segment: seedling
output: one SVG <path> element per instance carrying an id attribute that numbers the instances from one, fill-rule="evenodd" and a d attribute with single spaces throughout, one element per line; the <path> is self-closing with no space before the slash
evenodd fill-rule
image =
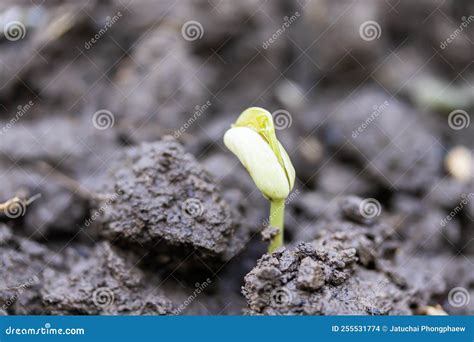
<path id="1" fill-rule="evenodd" d="M 252 107 L 244 111 L 224 136 L 224 143 L 231 152 L 235 154 L 249 173 L 255 184 L 265 198 L 270 201 L 270 209 L 269 222 L 271 226 L 277 228 L 278 232 L 269 245 L 269 253 L 283 245 L 284 227 L 284 215 L 285 201 L 293 188 L 295 179 L 295 170 L 286 151 L 277 139 L 272 116 L 268 111 L 257 107 Z"/>

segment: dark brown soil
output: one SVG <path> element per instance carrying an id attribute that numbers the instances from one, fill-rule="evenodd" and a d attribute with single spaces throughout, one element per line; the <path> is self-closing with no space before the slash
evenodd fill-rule
<path id="1" fill-rule="evenodd" d="M 474 192 L 472 157 L 474 145 L 474 72 L 472 61 L 474 50 L 474 3 L 469 0 L 423 1 L 381 1 L 197 0 L 45 1 L 9 0 L 0 2 L 0 205 L 17 196 L 23 200 L 19 216 L 0 210 L 0 315 L 51 314 L 157 315 L 302 314 L 359 314 L 376 315 L 425 314 L 438 305 L 448 314 L 474 314 Z M 269 206 L 237 159 L 226 149 L 221 138 L 240 113 L 249 106 L 261 106 L 290 120 L 276 131 L 297 169 L 296 187 L 288 200 L 285 219 L 285 247 L 270 255 L 265 252 L 275 229 L 265 226 Z M 4 29 L 11 20 L 24 24 L 24 36 L 11 38 Z M 469 122 L 458 130 L 449 119 L 453 111 Z M 364 37 L 363 25 L 375 22 L 376 37 Z M 197 29 L 198 37 L 188 37 L 184 27 L 191 22 Z M 451 159 L 456 148 L 468 153 Z"/>
<path id="2" fill-rule="evenodd" d="M 147 276 L 135 268 L 138 259 L 130 255 L 123 257 L 112 249 L 108 243 L 100 243 L 92 250 L 86 251 L 87 255 L 77 261 L 68 273 L 56 273 L 52 270 L 45 273 L 45 279 L 43 288 L 41 292 L 41 298 L 51 314 L 61 315 L 70 314 L 82 315 L 86 314 L 93 315 L 103 314 L 110 315 L 128 315 L 173 314 L 174 310 L 173 305 L 169 300 L 162 296 Z"/>
<path id="3" fill-rule="evenodd" d="M 136 249 L 150 251 L 150 254 L 161 254 L 161 258 L 175 258 L 179 255 L 186 257 L 193 253 L 204 259 L 216 258 L 227 261 L 242 249 L 248 240 L 248 228 L 240 225 L 241 215 L 235 215 L 239 208 L 233 211 L 220 195 L 221 191 L 201 165 L 172 138 L 168 138 L 163 141 L 151 144 L 144 143 L 126 150 L 114 169 L 111 179 L 113 183 L 108 186 L 106 193 L 115 194 L 108 205 L 104 205 L 101 233 L 105 238 L 131 248 L 134 244 Z"/>
<path id="4" fill-rule="evenodd" d="M 360 215 L 355 215 L 353 208 L 358 207 L 362 200 L 353 196 L 341 200 L 340 216 L 335 215 L 332 221 L 324 223 L 327 229 L 319 229 L 315 240 L 280 249 L 270 255 L 266 254 L 258 261 L 257 265 L 245 278 L 243 292 L 249 302 L 249 314 L 300 314 L 323 315 L 351 314 L 364 315 L 404 315 L 416 313 L 420 309 L 432 304 L 430 298 L 446 289 L 446 282 L 441 274 L 435 279 L 428 278 L 434 270 L 423 269 L 418 258 L 414 258 L 413 263 L 405 269 L 404 258 L 411 258 L 401 247 L 401 242 L 397 237 L 397 233 L 391 227 L 379 223 L 374 219 L 368 224 L 362 224 Z M 411 274 L 415 269 L 416 276 Z"/>

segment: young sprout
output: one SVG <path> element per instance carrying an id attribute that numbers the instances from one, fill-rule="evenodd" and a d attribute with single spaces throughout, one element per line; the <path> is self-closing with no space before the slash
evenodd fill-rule
<path id="1" fill-rule="evenodd" d="M 293 188 L 295 179 L 295 170 L 286 151 L 277 139 L 272 116 L 268 111 L 257 107 L 252 107 L 244 111 L 224 136 L 224 143 L 231 152 L 236 155 L 248 172 L 259 190 L 271 203 L 269 222 L 271 226 L 277 228 L 278 232 L 271 242 L 269 248 L 269 253 L 283 245 L 284 223 L 284 213 L 285 201 Z"/>

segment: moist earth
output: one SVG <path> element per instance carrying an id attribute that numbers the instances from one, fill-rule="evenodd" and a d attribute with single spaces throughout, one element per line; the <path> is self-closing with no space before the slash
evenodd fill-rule
<path id="1" fill-rule="evenodd" d="M 341 201 L 339 213 L 342 215 L 325 224 L 330 229 L 318 230 L 316 239 L 310 242 L 301 242 L 265 255 L 257 262 L 257 266 L 246 276 L 243 291 L 249 304 L 248 314 L 277 314 L 336 315 L 340 314 L 373 315 L 404 315 L 413 313 L 412 307 L 422 307 L 426 305 L 413 288 L 408 288 L 405 281 L 391 269 L 395 239 L 394 232 L 384 225 L 376 222 L 377 216 L 363 217 L 358 209 L 363 200 L 354 196 L 345 198 Z"/>
<path id="2" fill-rule="evenodd" d="M 46 275 L 46 280 L 41 291 L 41 298 L 47 307 L 50 314 L 59 315 L 97 315 L 101 314 L 110 315 L 168 315 L 174 312 L 173 304 L 157 290 L 153 281 L 142 272 L 136 268 L 137 258 L 132 256 L 123 256 L 114 250 L 107 242 L 99 244 L 91 250 L 86 251 L 87 255 L 77 260 L 68 273 L 59 273 L 49 269 Z"/>
<path id="3" fill-rule="evenodd" d="M 474 10 L 472 1 L 332 1 L 243 0 L 149 1 L 32 1 L 5 0 L 0 3 L 1 27 L 9 20 L 21 22 L 27 31 L 21 39 L 11 40 L 0 31 L 0 184 L 0 204 L 18 196 L 35 199 L 16 217 L 0 215 L 0 315 L 51 314 L 149 314 L 153 315 L 306 314 L 474 314 L 474 212 L 472 166 L 474 100 L 472 59 L 474 31 L 469 27 L 447 42 Z M 285 210 L 285 248 L 266 255 L 268 243 L 276 229 L 265 227 L 269 206 L 237 159 L 225 148 L 221 137 L 245 108 L 257 105 L 283 117 L 276 132 L 294 164 L 298 178 Z M 374 21 L 381 27 L 379 37 L 361 37 L 361 25 Z M 191 21 L 202 24 L 202 35 L 185 37 L 183 27 Z M 453 128 L 450 114 L 459 113 L 471 124 Z M 460 149 L 468 152 L 452 160 L 449 156 Z"/>
<path id="4" fill-rule="evenodd" d="M 220 195 L 221 191 L 210 175 L 195 159 L 192 155 L 185 153 L 181 145 L 170 137 L 155 143 L 144 143 L 126 150 L 117 162 L 111 177 L 112 184 L 107 189 L 107 193 L 116 194 L 109 204 L 104 206 L 102 235 L 110 241 L 129 247 L 133 245 L 141 251 L 147 251 L 151 254 L 161 254 L 162 258 L 183 259 L 195 253 L 198 258 L 228 260 L 241 250 L 248 239 L 248 228 L 240 224 L 241 218 L 238 208 L 232 209 Z"/>

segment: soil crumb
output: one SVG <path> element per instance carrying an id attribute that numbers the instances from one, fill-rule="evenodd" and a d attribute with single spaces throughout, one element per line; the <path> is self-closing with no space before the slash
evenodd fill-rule
<path id="1" fill-rule="evenodd" d="M 257 315 L 261 314 L 268 315 L 364 315 L 413 314 L 409 306 L 417 300 L 409 292 L 405 290 L 383 271 L 370 269 L 358 263 L 358 249 L 350 246 L 350 237 L 341 233 L 334 233 L 310 243 L 301 243 L 293 248 L 282 248 L 272 254 L 266 254 L 259 260 L 257 265 L 245 278 L 243 292 L 248 301 L 248 314 Z"/>

